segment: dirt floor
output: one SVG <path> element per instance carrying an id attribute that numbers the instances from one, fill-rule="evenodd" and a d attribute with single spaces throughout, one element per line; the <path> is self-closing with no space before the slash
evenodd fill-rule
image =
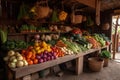
<path id="1" fill-rule="evenodd" d="M 77 76 L 78 75 L 76 75 L 72 72 L 64 72 L 64 75 L 60 77 L 57 77 L 53 75 L 54 76 L 50 76 L 39 79 L 40 80 L 120 80 L 120 61 L 119 63 L 120 59 L 117 59 L 117 61 L 113 60 L 110 60 L 109 65 L 108 67 L 104 67 L 100 72 L 84 72 L 81 74 Z"/>

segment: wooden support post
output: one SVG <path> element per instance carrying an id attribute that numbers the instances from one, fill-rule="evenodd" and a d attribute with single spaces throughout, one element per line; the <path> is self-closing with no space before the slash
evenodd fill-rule
<path id="1" fill-rule="evenodd" d="M 118 21 L 120 17 L 120 16 L 118 16 L 116 21 L 115 30 L 114 42 L 113 51 L 113 59 L 115 59 L 116 49 L 116 43 L 117 39 L 116 41 L 117 37 L 118 25 Z"/>
<path id="2" fill-rule="evenodd" d="M 100 0 L 96 0 L 96 23 L 99 27 L 100 23 L 100 7 L 101 1 Z"/>
<path id="3" fill-rule="evenodd" d="M 83 56 L 79 57 L 76 59 L 76 74 L 78 75 L 83 72 Z"/>

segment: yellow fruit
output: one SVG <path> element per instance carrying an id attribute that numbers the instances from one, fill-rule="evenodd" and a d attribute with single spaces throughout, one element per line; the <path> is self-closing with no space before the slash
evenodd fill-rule
<path id="1" fill-rule="evenodd" d="M 34 49 L 37 51 L 41 48 L 38 46 Z"/>
<path id="2" fill-rule="evenodd" d="M 36 54 L 36 53 L 35 49 L 32 49 L 32 52 Z"/>
<path id="3" fill-rule="evenodd" d="M 39 46 L 39 43 L 38 42 L 35 42 L 34 46 L 37 46 L 35 47 Z"/>
<path id="4" fill-rule="evenodd" d="M 64 11 L 61 11 L 59 14 L 59 20 L 63 21 L 64 20 L 66 19 L 67 15 L 68 14 Z"/>
<path id="5" fill-rule="evenodd" d="M 47 49 L 48 53 L 49 52 L 53 51 L 51 49 Z"/>
<path id="6" fill-rule="evenodd" d="M 32 7 L 30 11 L 31 12 L 33 12 L 34 13 L 36 8 L 34 7 Z"/>
<path id="7" fill-rule="evenodd" d="M 43 51 L 39 50 L 38 49 L 37 54 L 39 54 Z"/>
<path id="8" fill-rule="evenodd" d="M 43 48 L 47 46 L 47 44 L 44 40 L 42 43 L 42 46 Z"/>

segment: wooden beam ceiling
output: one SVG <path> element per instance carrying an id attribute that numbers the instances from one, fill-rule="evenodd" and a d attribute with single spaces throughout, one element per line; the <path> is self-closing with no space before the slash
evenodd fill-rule
<path id="1" fill-rule="evenodd" d="M 96 0 L 75 0 L 78 1 L 80 3 L 81 3 L 88 6 L 92 8 L 95 8 L 95 4 Z"/>

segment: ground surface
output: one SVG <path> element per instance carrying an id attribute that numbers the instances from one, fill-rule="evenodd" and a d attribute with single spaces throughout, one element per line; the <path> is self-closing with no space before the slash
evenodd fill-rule
<path id="1" fill-rule="evenodd" d="M 120 80 L 120 62 L 119 62 L 112 60 L 109 62 L 109 66 L 108 67 L 104 67 L 100 72 L 83 72 L 82 74 L 78 75 L 78 76 L 71 72 L 67 72 L 66 74 L 66 71 L 62 77 L 57 77 L 53 75 L 54 76 L 49 76 L 38 80 Z M 118 58 L 117 60 L 119 60 Z"/>

